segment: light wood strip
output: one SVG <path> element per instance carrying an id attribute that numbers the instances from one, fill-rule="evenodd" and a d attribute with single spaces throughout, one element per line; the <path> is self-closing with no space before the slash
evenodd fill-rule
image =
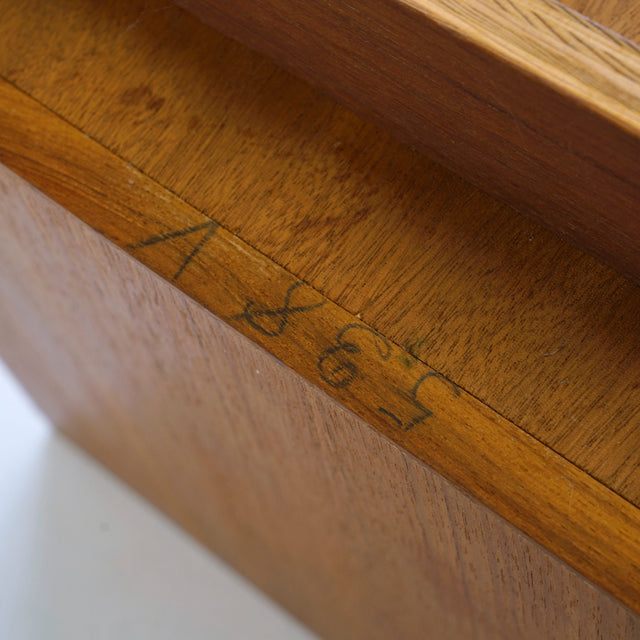
<path id="1" fill-rule="evenodd" d="M 579 13 L 554 0 L 483 0 L 479 2 L 462 3 L 451 0 L 412 0 L 408 3 L 438 23 L 454 31 L 466 40 L 478 43 L 483 48 L 508 61 L 514 66 L 538 77 L 541 83 L 552 85 L 559 91 L 566 93 L 636 134 L 640 127 L 640 47 L 612 31 L 586 19 Z"/>
<path id="2" fill-rule="evenodd" d="M 431 368 L 316 291 L 128 164 L 3 81 L 0 86 L 0 160 L 106 236 L 262 346 L 373 425 L 376 429 L 477 498 L 632 608 L 640 610 L 640 514 L 637 509 Z"/>

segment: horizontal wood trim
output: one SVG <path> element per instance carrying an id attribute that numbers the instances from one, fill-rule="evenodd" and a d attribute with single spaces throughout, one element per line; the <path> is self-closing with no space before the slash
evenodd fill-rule
<path id="1" fill-rule="evenodd" d="M 640 515 L 639 510 L 466 392 L 460 387 L 291 274 L 212 220 L 3 80 L 0 84 L 0 161 L 68 209 L 85 222 L 260 345 L 371 424 L 377 430 L 459 486 L 633 609 L 640 611 Z"/>
<path id="2" fill-rule="evenodd" d="M 278 61 L 283 66 L 395 130 L 398 135 L 493 194 L 528 213 L 640 283 L 640 181 L 636 166 L 640 151 L 640 50 L 635 44 L 558 3 L 547 0 L 478 0 L 462 3 L 449 0 L 367 0 L 356 4 L 347 2 L 259 1 L 180 0 L 180 4 L 223 32 Z"/>

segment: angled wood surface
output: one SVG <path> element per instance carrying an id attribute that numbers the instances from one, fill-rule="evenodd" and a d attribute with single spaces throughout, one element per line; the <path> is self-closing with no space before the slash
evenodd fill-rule
<path id="1" fill-rule="evenodd" d="M 632 608 L 640 609 L 640 511 L 444 377 L 355 317 L 158 184 L 5 82 L 0 84 L 0 160 L 107 237 L 283 361 L 359 415 L 379 431 L 475 497 Z"/>
<path id="2" fill-rule="evenodd" d="M 35 392 L 42 406 L 73 439 L 328 640 L 637 640 L 640 617 L 609 596 L 349 411 L 113 244 L 0 164 L 0 352 Z"/>
<path id="3" fill-rule="evenodd" d="M 213 0 L 180 0 L 180 4 L 229 35 L 266 54 L 304 78 L 394 129 L 397 134 L 482 187 L 531 215 L 640 282 L 640 181 L 636 167 L 640 151 L 640 53 L 635 44 L 552 0 L 474 0 L 466 3 L 449 0 L 368 0 L 361 2 L 262 2 L 251 0 L 229 3 Z"/>
<path id="4" fill-rule="evenodd" d="M 498 202 L 404 146 L 248 50 L 225 39 L 175 7 L 142 1 L 89 4 L 81 0 L 59 0 L 54 7 L 44 0 L 5 4 L 0 43 L 0 73 L 85 133 L 249 243 L 253 247 L 423 361 L 634 504 L 640 505 L 640 289 Z"/>
<path id="5" fill-rule="evenodd" d="M 564 0 L 563 4 L 572 9 L 579 12 L 588 18 L 637 43 L 640 39 L 640 5 L 626 0 Z"/>
<path id="6" fill-rule="evenodd" d="M 472 493 L 633 607 L 638 606 L 638 554 L 640 346 L 640 293 L 638 288 L 446 171 L 399 144 L 302 83 L 163 2 L 28 1 L 1 4 L 0 73 L 5 78 L 0 101 L 0 159 L 82 219 L 370 421 L 376 427 Z"/>

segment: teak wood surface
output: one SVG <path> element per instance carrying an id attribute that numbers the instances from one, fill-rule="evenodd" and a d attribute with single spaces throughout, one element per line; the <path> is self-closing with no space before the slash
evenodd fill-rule
<path id="1" fill-rule="evenodd" d="M 640 631 L 640 618 L 401 448 L 168 283 L 117 248 L 10 171 L 0 165 L 0 214 L 4 231 L 0 238 L 0 349 L 36 393 L 42 405 L 65 432 L 314 629 L 324 638 L 351 640 L 636 640 Z"/>
<path id="2" fill-rule="evenodd" d="M 640 282 L 640 173 L 637 168 L 640 153 L 640 47 L 594 20 L 602 19 L 634 37 L 640 28 L 640 13 L 635 2 L 573 2 L 592 17 L 592 21 L 555 0 L 364 0 L 357 1 L 255 0 L 178 0 L 181 4 L 220 30 L 263 53 L 352 106 L 393 128 L 399 136 L 491 193 L 530 214 Z"/>
<path id="3" fill-rule="evenodd" d="M 162 3 L 27 0 L 19 5 L 4 1 L 0 42 L 0 160 L 106 237 L 326 392 L 409 453 L 464 490 L 636 611 L 640 611 L 640 491 L 638 409 L 640 397 L 640 290 L 624 278 L 388 136 L 257 55 L 219 35 L 179 9 Z"/>
<path id="4" fill-rule="evenodd" d="M 562 4 L 582 14 L 596 23 L 600 24 L 634 42 L 640 42 L 640 5 L 623 0 L 564 0 Z"/>

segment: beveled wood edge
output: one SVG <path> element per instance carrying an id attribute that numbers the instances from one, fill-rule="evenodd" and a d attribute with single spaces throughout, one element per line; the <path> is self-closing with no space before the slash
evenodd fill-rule
<path id="1" fill-rule="evenodd" d="M 535 439 L 416 358 L 307 285 L 156 182 L 5 81 L 0 81 L 0 161 L 96 230 L 258 344 L 353 411 L 394 442 L 463 489 L 635 611 L 640 613 L 640 510 Z"/>
<path id="2" fill-rule="evenodd" d="M 269 3 L 247 0 L 229 3 L 218 0 L 175 0 L 178 4 L 227 35 L 268 56 L 291 71 L 394 131 L 397 135 L 498 198 L 527 213 L 640 284 L 640 180 L 636 167 L 640 149 L 640 48 L 632 42 L 553 0 L 474 0 L 462 3 L 451 0 L 362 0 L 358 3 L 338 2 L 307 3 L 302 0 L 275 0 Z"/>
<path id="3" fill-rule="evenodd" d="M 640 46 L 555 0 L 476 0 L 472 3 L 462 3 L 449 0 L 403 0 L 408 5 L 456 33 L 465 40 L 476 44 L 548 85 L 571 97 L 636 135 L 640 135 Z"/>

